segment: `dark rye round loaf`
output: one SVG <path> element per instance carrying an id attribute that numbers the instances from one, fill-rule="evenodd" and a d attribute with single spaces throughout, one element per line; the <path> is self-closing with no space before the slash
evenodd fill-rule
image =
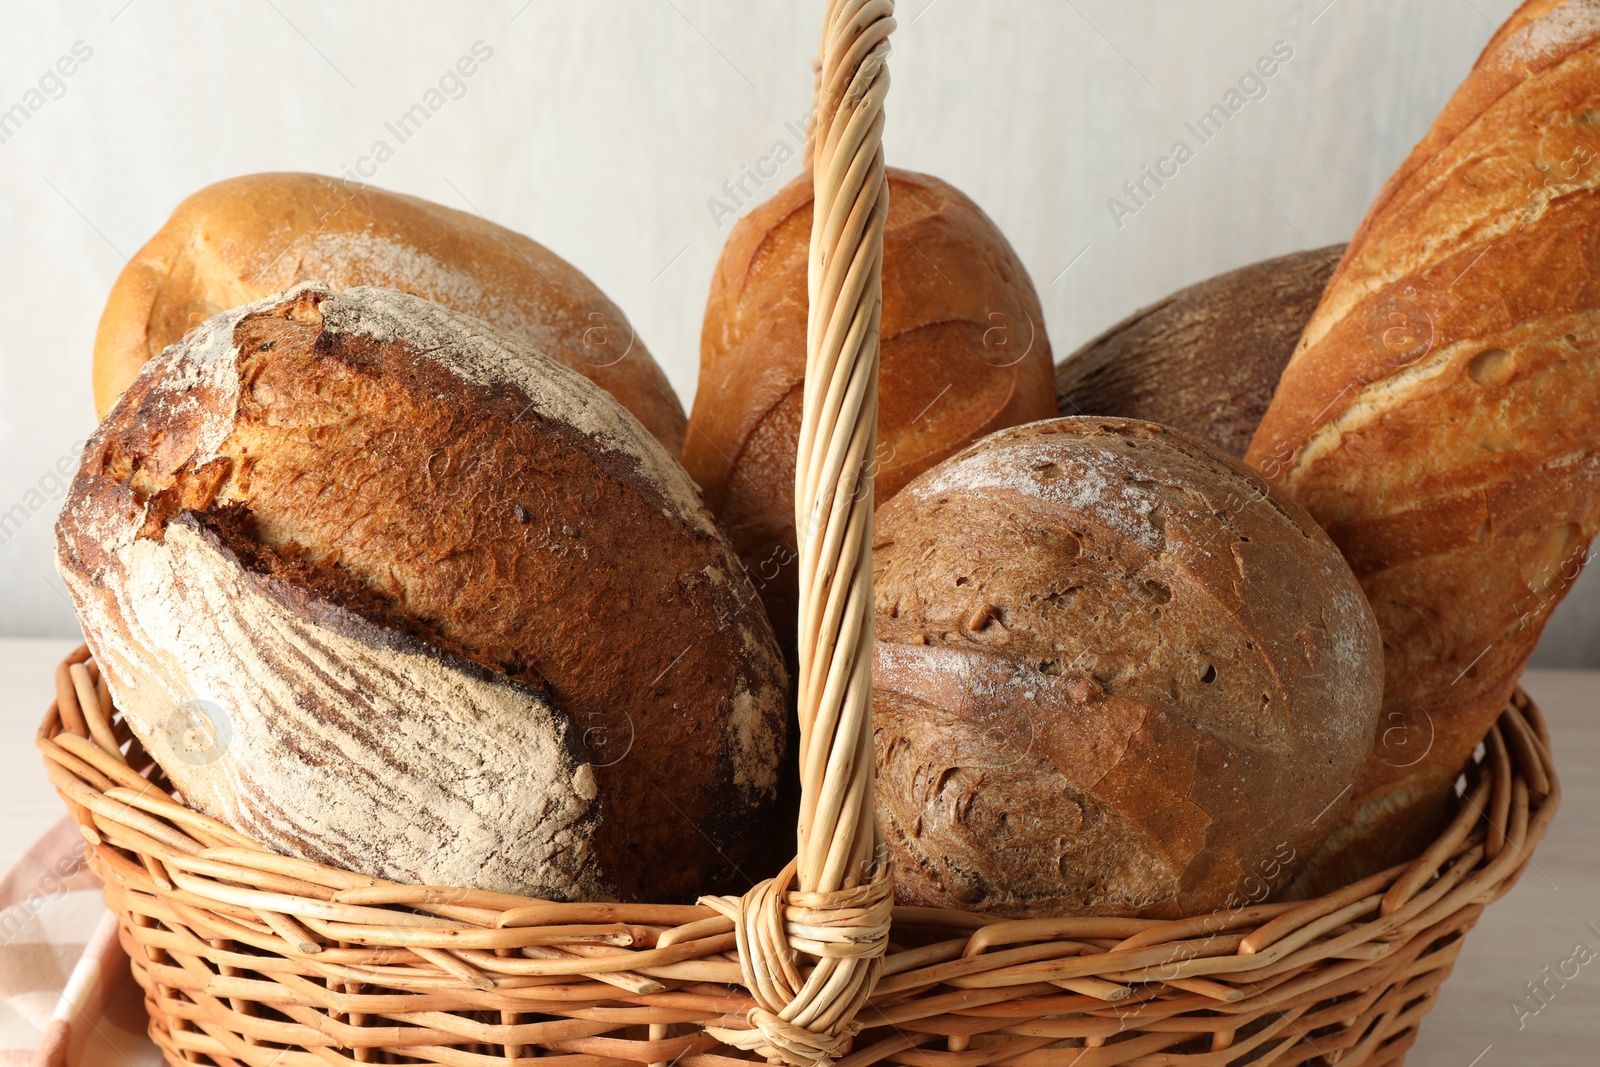
<path id="1" fill-rule="evenodd" d="M 1243 455 L 1276 390 L 1278 380 L 1337 265 L 1343 245 L 1294 253 L 1252 264 L 1182 289 L 1129 317 L 1061 361 L 1055 369 L 1059 411 L 1062 416 L 1115 416 L 1158 423 L 1182 430 L 1234 456 Z"/>
<path id="2" fill-rule="evenodd" d="M 529 893 L 540 897 L 682 899 L 717 883 L 746 851 L 774 800 L 785 741 L 784 668 L 758 598 L 684 472 L 642 425 L 597 386 L 484 323 L 392 289 L 302 287 L 214 318 L 146 366 L 91 441 L 58 523 L 58 561 L 94 653 L 131 726 L 189 802 L 281 850 L 391 879 Z M 213 736 L 194 751 L 196 714 Z"/>
<path id="3" fill-rule="evenodd" d="M 1265 900 L 1285 884 L 1335 824 L 1370 745 L 1382 690 L 1382 659 L 1376 625 L 1354 577 L 1330 540 L 1302 509 L 1274 498 L 1263 478 L 1239 462 L 1176 431 L 1138 421 L 1088 418 L 1041 422 L 993 434 L 922 475 L 878 511 L 874 553 L 877 625 L 873 694 L 878 806 L 902 901 L 1031 918 L 1083 913 L 1176 917 Z"/>

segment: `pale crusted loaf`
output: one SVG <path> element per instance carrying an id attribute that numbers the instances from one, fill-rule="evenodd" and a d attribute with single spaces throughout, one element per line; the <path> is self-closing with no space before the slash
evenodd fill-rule
<path id="1" fill-rule="evenodd" d="M 281 849 L 398 880 L 471 885 L 570 899 L 612 895 L 680 899 L 716 883 L 737 863 L 774 800 L 785 735 L 782 662 L 753 590 L 677 462 L 601 389 L 485 324 L 398 291 L 304 286 L 213 319 L 147 366 L 92 440 L 58 525 L 58 558 L 90 642 L 131 725 L 189 801 Z M 186 759 L 177 748 L 199 707 L 221 715 L 230 736 L 214 758 Z"/>
<path id="2" fill-rule="evenodd" d="M 579 269 L 537 242 L 477 215 L 372 186 L 315 174 L 269 173 L 235 177 L 204 188 L 184 200 L 158 232 L 129 260 L 109 295 L 96 333 L 94 380 L 97 409 L 102 418 L 144 363 L 200 322 L 226 308 L 261 299 L 303 281 L 317 280 L 336 289 L 374 285 L 402 290 L 481 319 L 518 336 L 542 354 L 590 378 L 614 396 L 676 456 L 682 449 L 685 417 L 676 393 L 623 312 Z"/>

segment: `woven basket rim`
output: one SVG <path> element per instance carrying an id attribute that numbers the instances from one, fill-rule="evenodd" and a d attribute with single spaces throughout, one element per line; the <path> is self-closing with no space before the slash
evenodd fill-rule
<path id="1" fill-rule="evenodd" d="M 610 1054 L 570 1052 L 611 1062 L 661 1062 L 685 1056 L 698 1067 L 741 1062 L 704 1035 L 665 1035 L 687 1015 L 704 1024 L 741 1028 L 753 1002 L 728 988 L 743 985 L 731 918 L 706 905 L 555 903 L 452 887 L 407 887 L 276 853 L 180 802 L 145 775 L 155 766 L 120 718 L 88 650 L 82 646 L 57 668 L 57 695 L 37 733 L 46 769 L 89 844 L 89 862 L 105 883 L 136 973 L 152 1006 L 152 1029 L 176 1062 L 182 1052 L 234 1057 L 239 1063 L 244 1040 L 234 1049 L 171 1008 L 197 991 L 186 987 L 186 972 L 154 958 L 173 954 L 171 935 L 155 936 L 165 926 L 207 934 L 189 937 L 188 951 L 215 952 L 216 973 L 200 985 L 224 986 L 227 961 L 281 960 L 334 986 L 330 974 L 425 999 L 432 1013 L 475 1012 L 511 993 L 600 998 L 636 1005 L 664 1035 L 635 1044 L 653 1051 L 618 1055 L 627 1042 L 601 1036 L 573 1040 L 620 1043 Z M 890 1034 L 845 1056 L 840 1064 L 862 1067 L 911 1055 L 949 1067 L 973 1067 L 1031 1053 L 1068 1037 L 1096 1038 L 1101 1049 L 1142 1056 L 1207 1032 L 1228 1037 L 1212 1054 L 1180 1063 L 1230 1063 L 1248 1050 L 1231 1039 L 1268 1015 L 1289 1022 L 1248 1036 L 1260 1046 L 1316 1042 L 1285 1027 L 1313 1013 L 1330 990 L 1430 960 L 1429 945 L 1469 928 L 1483 907 L 1515 885 L 1554 815 L 1561 791 L 1538 706 L 1519 688 L 1470 769 L 1456 819 L 1417 860 L 1307 902 L 1257 903 L 1223 912 L 1166 920 L 1083 916 L 1033 921 L 935 908 L 895 907 L 893 944 L 873 995 L 855 1022 L 870 1033 Z M 1374 1048 L 1396 1046 L 1392 1029 L 1411 1034 L 1426 1005 L 1373 1017 L 1363 1036 Z M 402 1028 L 305 1030 L 333 1048 L 356 1033 L 396 1037 L 367 1047 L 434 1048 L 403 1037 Z M 241 996 L 271 1007 L 275 995 L 305 999 L 305 977 L 272 986 L 237 978 Z M 980 1033 L 985 1022 L 1005 1022 L 1007 1043 L 967 1048 L 961 1027 Z M 1429 973 L 1448 970 L 1460 938 Z M 244 1033 L 248 1012 L 227 1015 Z"/>

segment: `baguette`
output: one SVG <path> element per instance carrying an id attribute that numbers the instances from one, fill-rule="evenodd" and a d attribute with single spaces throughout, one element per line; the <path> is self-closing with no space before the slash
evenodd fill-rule
<path id="1" fill-rule="evenodd" d="M 1453 806 L 1452 784 L 1503 709 L 1552 610 L 1572 586 L 1600 524 L 1600 152 L 1592 117 L 1600 110 L 1600 2 L 1538 0 L 1523 5 L 1499 31 L 1420 144 L 1377 196 L 1309 324 L 1246 457 L 1323 523 L 1360 578 L 1383 632 L 1386 656 L 1384 711 L 1353 814 L 1318 860 L 1306 888 L 1312 893 L 1411 857 L 1431 839 Z"/>

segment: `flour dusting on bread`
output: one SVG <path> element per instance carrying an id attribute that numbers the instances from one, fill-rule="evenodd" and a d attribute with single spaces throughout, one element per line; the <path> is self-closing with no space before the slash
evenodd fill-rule
<path id="1" fill-rule="evenodd" d="M 162 541 L 128 538 L 117 549 L 125 578 L 116 591 L 117 620 L 86 614 L 99 661 L 126 717 L 145 747 L 165 766 L 174 768 L 185 801 L 280 851 L 409 883 L 459 885 L 563 899 L 590 899 L 615 893 L 601 877 L 591 838 L 599 814 L 590 767 L 565 719 L 534 691 L 466 668 L 417 644 L 398 648 L 355 615 L 312 625 L 279 583 L 244 573 L 226 551 L 191 523 L 170 524 Z M 186 709 L 199 705 L 222 719 L 216 758 L 193 759 L 176 749 Z M 80 603 L 95 603 L 91 590 L 74 588 Z"/>
<path id="2" fill-rule="evenodd" d="M 776 795 L 786 736 L 783 663 L 753 588 L 680 467 L 639 422 L 596 384 L 533 351 L 527 341 L 400 291 L 307 284 L 215 317 L 148 363 L 92 439 L 57 526 L 58 562 L 112 693 L 133 727 L 186 800 L 281 850 L 396 881 L 467 885 L 558 899 L 678 899 L 719 888 L 753 844 Z M 195 703 L 224 710 L 232 740 L 220 757 L 194 764 L 171 746 L 169 723 Z"/>

